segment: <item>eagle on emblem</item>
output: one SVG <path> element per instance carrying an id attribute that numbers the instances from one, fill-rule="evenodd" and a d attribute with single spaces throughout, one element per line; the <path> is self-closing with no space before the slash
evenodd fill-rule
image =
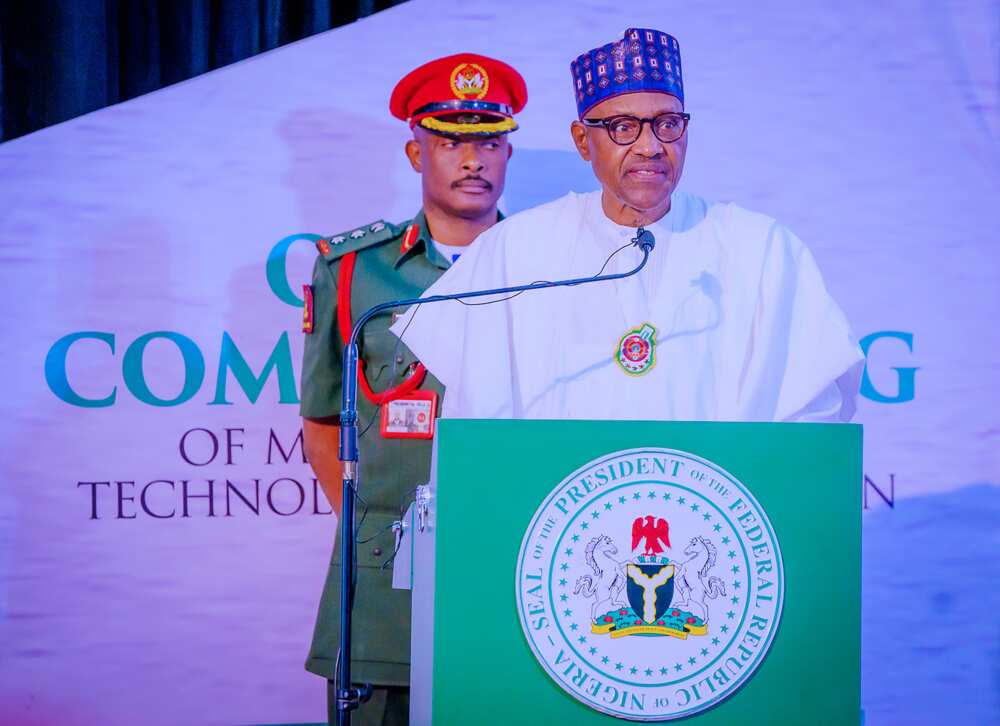
<path id="1" fill-rule="evenodd" d="M 457 87 L 463 92 L 480 92 L 483 88 L 484 82 L 481 74 L 470 68 L 467 68 L 459 73 L 455 82 Z"/>
<path id="2" fill-rule="evenodd" d="M 670 547 L 669 534 L 669 526 L 666 519 L 649 516 L 635 518 L 632 527 L 632 551 L 636 550 L 641 542 L 645 539 L 644 550 L 644 555 L 657 555 L 665 549 Z"/>
<path id="3" fill-rule="evenodd" d="M 476 63 L 462 63 L 454 68 L 451 75 L 451 88 L 456 97 L 462 99 L 480 99 L 487 95 L 490 83 L 489 75 L 484 67 Z"/>

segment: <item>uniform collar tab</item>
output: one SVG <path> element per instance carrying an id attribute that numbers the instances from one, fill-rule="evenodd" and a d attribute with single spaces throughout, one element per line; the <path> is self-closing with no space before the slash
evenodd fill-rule
<path id="1" fill-rule="evenodd" d="M 394 266 L 397 270 L 404 260 L 408 259 L 411 255 L 420 253 L 429 247 L 430 237 L 423 211 L 421 210 L 410 222 L 406 227 L 400 241 L 398 253 Z"/>

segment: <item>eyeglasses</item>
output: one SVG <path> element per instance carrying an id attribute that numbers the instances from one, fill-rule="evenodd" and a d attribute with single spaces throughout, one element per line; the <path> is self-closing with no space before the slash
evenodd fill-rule
<path id="1" fill-rule="evenodd" d="M 679 112 L 667 112 L 651 118 L 641 118 L 629 115 L 618 115 L 596 119 L 583 119 L 582 123 L 587 126 L 594 127 L 603 126 L 613 142 L 619 145 L 631 145 L 641 136 L 643 124 L 649 123 L 656 138 L 663 143 L 670 143 L 675 141 L 683 135 L 690 119 L 690 114 Z"/>

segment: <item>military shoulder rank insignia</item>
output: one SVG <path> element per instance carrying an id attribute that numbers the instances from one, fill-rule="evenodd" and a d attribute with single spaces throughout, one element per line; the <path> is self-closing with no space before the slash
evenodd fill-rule
<path id="1" fill-rule="evenodd" d="M 357 252 L 382 243 L 396 236 L 397 228 L 393 225 L 383 220 L 376 221 L 326 238 L 322 238 L 315 243 L 322 256 L 331 262 L 342 257 L 350 252 Z"/>
<path id="2" fill-rule="evenodd" d="M 563 479 L 541 503 L 524 535 L 517 563 L 516 600 L 523 633 L 536 659 L 563 690 L 591 708 L 621 718 L 638 721 L 663 721 L 690 716 L 708 709 L 737 692 L 765 659 L 781 622 L 786 578 L 778 539 L 764 509 L 745 485 L 714 463 L 680 450 L 650 447 L 613 452 L 598 457 Z"/>
<path id="3" fill-rule="evenodd" d="M 641 327 L 627 331 L 619 341 L 615 354 L 615 359 L 624 372 L 630 375 L 637 376 L 642 375 L 649 371 L 655 364 L 656 328 L 648 323 L 644 323 Z"/>

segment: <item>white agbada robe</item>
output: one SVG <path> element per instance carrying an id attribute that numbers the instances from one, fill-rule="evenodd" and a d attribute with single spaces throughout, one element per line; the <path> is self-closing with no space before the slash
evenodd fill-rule
<path id="1" fill-rule="evenodd" d="M 851 418 L 863 356 L 842 311 L 829 296 L 811 253 L 791 232 L 772 219 L 729 204 L 712 204 L 694 196 L 675 192 L 668 215 L 648 227 L 657 243 L 641 273 L 622 280 L 528 292 L 491 304 L 466 305 L 453 301 L 411 307 L 391 328 L 446 387 L 442 415 L 453 418 L 510 418 L 622 420 L 837 421 Z M 569 195 L 512 216 L 485 231 L 424 296 L 596 275 L 613 252 L 634 237 L 637 230 L 614 223 L 603 212 L 600 192 Z M 655 365 L 642 376 L 628 376 L 614 359 L 621 336 L 645 322 L 656 327 Z M 642 251 L 631 245 L 608 261 L 604 272 L 625 272 L 638 265 Z"/>

